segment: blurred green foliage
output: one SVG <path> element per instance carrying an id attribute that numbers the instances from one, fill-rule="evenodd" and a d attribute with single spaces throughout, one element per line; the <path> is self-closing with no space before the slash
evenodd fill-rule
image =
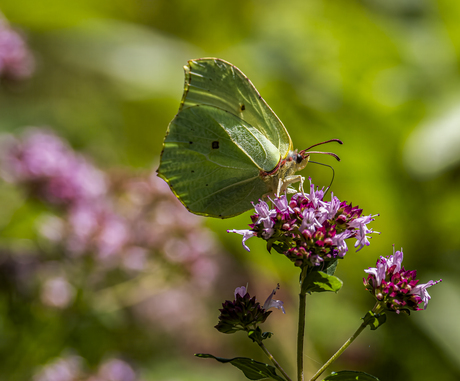
<path id="1" fill-rule="evenodd" d="M 365 0 L 361 1 L 293 0 L 288 2 L 251 0 L 226 2 L 207 0 L 200 2 L 161 0 L 110 1 L 2 0 L 1 11 L 13 27 L 21 29 L 35 57 L 36 68 L 32 78 L 18 83 L 2 82 L 0 92 L 0 132 L 17 134 L 27 126 L 47 126 L 69 141 L 72 146 L 92 158 L 100 168 L 152 169 L 157 165 L 166 127 L 177 111 L 183 90 L 183 66 L 189 58 L 218 57 L 233 63 L 246 74 L 286 126 L 297 149 L 331 138 L 341 138 L 345 144 L 333 149 L 342 159 L 341 164 L 324 157 L 315 159 L 335 166 L 334 194 L 364 208 L 364 214 L 381 214 L 371 226 L 382 234 L 373 238 L 371 246 L 356 254 L 350 251 L 336 273 L 345 283 L 338 295 L 313 295 L 307 305 L 307 374 L 311 374 L 352 334 L 373 302 L 362 286 L 363 269 L 374 265 L 378 255 L 391 255 L 393 244 L 404 248 L 406 269 L 416 268 L 422 281 L 443 278 L 444 282 L 429 291 L 433 298 L 428 309 L 408 317 L 392 315 L 380 330 L 363 334 L 331 370 L 349 369 L 366 371 L 384 380 L 458 380 L 460 376 L 460 333 L 456 318 L 459 307 L 460 234 L 456 233 L 457 218 L 460 214 L 460 61 L 460 3 L 448 0 Z M 238 237 L 225 234 L 226 229 L 244 229 L 249 221 L 248 214 L 225 221 L 208 219 L 204 222 L 214 230 L 239 268 L 217 281 L 216 291 L 209 303 L 207 334 L 201 340 L 181 342 L 181 332 L 164 333 L 161 326 L 149 336 L 128 309 L 95 317 L 87 301 L 78 298 L 74 306 L 63 311 L 50 311 L 36 302 L 37 294 L 14 294 L 7 271 L 1 276 L 0 317 L 1 373 L 9 380 L 27 380 L 35 368 L 76 347 L 91 369 L 108 353 L 121 354 L 135 363 L 145 380 L 243 379 L 237 370 L 208 364 L 192 357 L 192 353 L 218 346 L 225 356 L 248 355 L 262 357 L 255 349 L 239 348 L 244 341 L 213 333 L 221 302 L 231 297 L 234 288 L 247 281 L 263 295 L 280 281 L 279 298 L 285 301 L 287 316 L 273 316 L 266 329 L 276 333 L 271 343 L 272 351 L 293 375 L 295 354 L 297 272 L 287 260 L 276 254 L 268 255 L 261 243 L 251 242 L 251 254 L 243 251 Z M 26 203 L 7 185 L 1 185 L 1 251 L 25 252 L 35 245 L 34 221 L 44 206 Z M 303 172 L 319 185 L 328 185 L 332 174 L 329 169 L 312 164 Z M 178 356 L 171 360 L 163 360 L 170 355 Z"/>

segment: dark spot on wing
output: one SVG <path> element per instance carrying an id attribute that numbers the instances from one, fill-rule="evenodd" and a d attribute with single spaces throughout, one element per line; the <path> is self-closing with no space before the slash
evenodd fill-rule
<path id="1" fill-rule="evenodd" d="M 246 108 L 244 104 L 241 104 L 240 107 L 240 111 L 243 112 Z"/>
<path id="2" fill-rule="evenodd" d="M 194 173 L 194 170 L 191 170 L 191 173 Z"/>
<path id="3" fill-rule="evenodd" d="M 205 186 L 208 186 L 208 184 L 205 184 Z"/>
<path id="4" fill-rule="evenodd" d="M 193 144 L 193 142 L 191 141 L 189 141 L 189 144 Z"/>
<path id="5" fill-rule="evenodd" d="M 219 141 L 213 141 L 212 144 L 212 149 L 218 149 L 219 147 Z"/>

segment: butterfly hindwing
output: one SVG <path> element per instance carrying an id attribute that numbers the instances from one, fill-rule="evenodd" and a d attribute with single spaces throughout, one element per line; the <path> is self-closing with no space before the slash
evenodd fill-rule
<path id="1" fill-rule="evenodd" d="M 268 191 L 266 183 L 259 177 L 260 171 L 253 158 L 238 146 L 238 139 L 252 146 L 256 156 L 261 160 L 276 162 L 277 149 L 270 155 L 260 154 L 266 151 L 250 130 L 250 126 L 244 126 L 244 122 L 232 114 L 215 107 L 205 106 L 195 106 L 181 110 L 171 123 L 165 141 L 159 171 L 159 176 L 166 180 L 180 201 L 193 213 L 224 218 L 239 214 L 251 208 L 250 201 L 255 200 Z"/>

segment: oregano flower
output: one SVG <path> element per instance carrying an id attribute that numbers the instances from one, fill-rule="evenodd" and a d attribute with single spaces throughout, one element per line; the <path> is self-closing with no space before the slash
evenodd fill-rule
<path id="1" fill-rule="evenodd" d="M 383 309 L 395 312 L 399 314 L 401 312 L 409 314 L 411 310 L 417 311 L 427 308 L 428 303 L 431 298 L 427 291 L 428 288 L 442 281 L 442 279 L 435 281 L 431 280 L 424 284 L 419 284 L 419 280 L 415 278 L 417 274 L 416 270 L 407 270 L 402 266 L 403 252 L 401 248 L 401 251 L 397 251 L 392 255 L 388 257 L 381 257 L 377 260 L 376 267 L 363 270 L 369 274 L 366 280 L 363 278 L 365 288 L 371 293 Z M 423 309 L 419 306 L 423 302 Z"/>
<path id="2" fill-rule="evenodd" d="M 264 201 L 260 200 L 258 204 L 254 205 L 255 214 L 251 216 L 252 224 L 248 225 L 251 229 L 227 231 L 243 235 L 243 247 L 250 252 L 246 242 L 249 238 L 256 236 L 265 240 L 269 250 L 273 248 L 290 259 L 297 266 L 319 266 L 324 262 L 343 258 L 348 250 L 346 239 L 356 238 L 354 246 L 358 251 L 369 244 L 370 233 L 378 233 L 366 227 L 377 215 L 362 216 L 362 209 L 339 199 L 331 193 L 331 201 L 324 201 L 325 189 L 315 189 L 314 184 L 310 184 L 310 193 L 295 193 L 290 200 L 284 194 L 272 200 L 272 208 Z"/>

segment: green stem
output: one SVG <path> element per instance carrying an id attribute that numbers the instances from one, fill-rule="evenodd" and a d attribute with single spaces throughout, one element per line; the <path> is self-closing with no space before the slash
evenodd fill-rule
<path id="1" fill-rule="evenodd" d="M 286 373 L 273 356 L 267 349 L 262 342 L 258 342 L 258 344 L 264 352 L 269 358 L 277 369 L 280 371 L 287 381 L 292 381 L 291 379 Z"/>
<path id="2" fill-rule="evenodd" d="M 334 362 L 348 347 L 364 329 L 367 325 L 363 322 L 358 329 L 343 345 L 328 361 L 324 364 L 310 380 L 311 381 L 313 381 L 317 379 L 326 369 L 326 368 Z"/>
<path id="3" fill-rule="evenodd" d="M 310 380 L 311 381 L 315 381 L 326 369 L 329 366 L 345 351 L 348 347 L 359 335 L 364 329 L 367 325 L 367 322 L 363 321 L 363 322 L 357 330 L 342 346 L 328 361 L 324 364 Z M 376 304 L 373 309 L 372 311 L 376 313 L 380 312 L 379 304 Z"/>
<path id="4" fill-rule="evenodd" d="M 306 307 L 306 294 L 302 290 L 299 295 L 299 312 L 298 325 L 297 348 L 297 381 L 304 381 L 303 358 L 304 343 L 305 329 Z"/>

